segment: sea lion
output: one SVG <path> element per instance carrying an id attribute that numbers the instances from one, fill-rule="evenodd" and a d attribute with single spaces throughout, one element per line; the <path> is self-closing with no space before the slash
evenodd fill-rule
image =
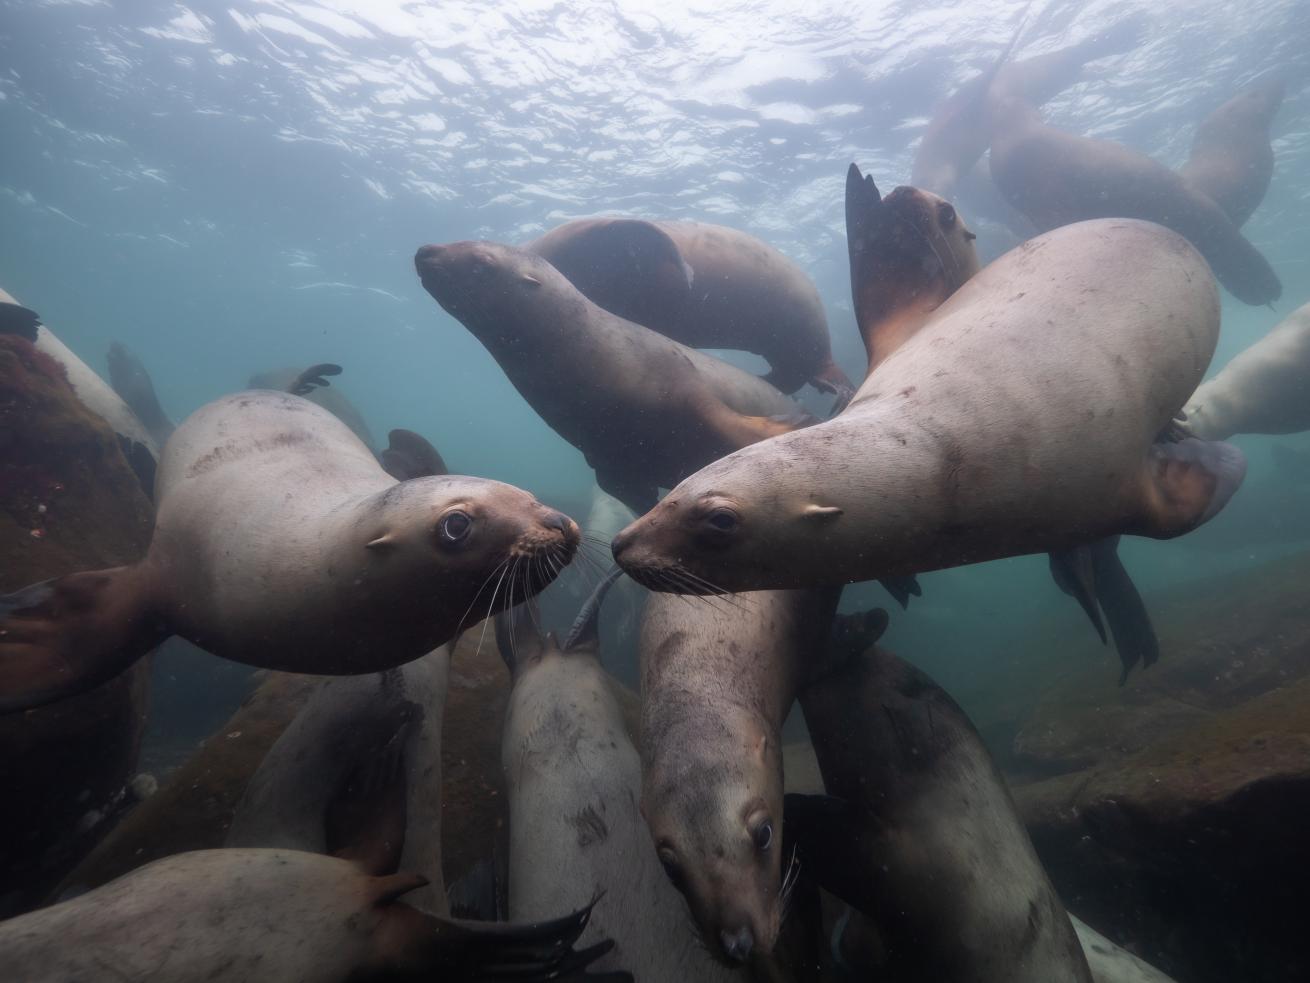
<path id="1" fill-rule="evenodd" d="M 154 535 L 146 559 L 132 566 L 70 574 L 0 598 L 0 711 L 23 709 L 79 692 L 119 673 L 166 636 L 177 633 L 217 656 L 260 667 L 333 674 L 375 672 L 416 658 L 454 637 L 481 601 L 493 610 L 541 590 L 571 558 L 581 537 L 575 523 L 510 484 L 452 475 L 397 483 L 380 468 L 370 451 L 335 416 L 305 400 L 285 393 L 250 391 L 221 398 L 196 411 L 171 437 L 159 469 Z"/>
<path id="2" fill-rule="evenodd" d="M 1073 926 L 1088 964 L 1094 983 L 1176 983 L 1173 979 L 1121 947 L 1071 914 L 1069 919 Z"/>
<path id="3" fill-rule="evenodd" d="M 1046 125 L 1033 105 L 1019 97 L 1002 93 L 989 100 L 994 131 L 990 152 L 991 175 L 1002 194 L 1042 232 L 1089 219 L 1120 217 L 1136 218 L 1161 224 L 1187 238 L 1205 257 L 1218 280 L 1236 297 L 1247 304 L 1267 304 L 1279 298 L 1282 285 L 1269 263 L 1240 232 L 1221 207 L 1162 164 L 1117 143 L 1073 135 Z"/>
<path id="4" fill-rule="evenodd" d="M 644 982 L 677 983 L 686 980 L 725 981 L 738 978 L 737 974 L 711 961 L 687 921 L 681 896 L 663 875 L 639 806 L 642 768 L 616 695 L 619 685 L 599 664 L 598 604 L 590 606 L 584 622 L 573 631 L 573 644 L 562 649 L 551 634 L 541 637 L 525 604 L 496 618 L 496 638 L 514 680 L 503 731 L 502 756 L 510 807 L 509 920 L 531 921 L 601 896 L 581 943 L 611 938 L 615 949 L 596 964 L 598 968 L 625 966 L 636 968 Z"/>
<path id="5" fill-rule="evenodd" d="M 745 593 L 721 599 L 691 602 L 663 594 L 651 595 L 643 614 L 640 645 L 642 686 L 642 811 L 669 879 L 683 893 L 707 948 L 734 964 L 772 952 L 784 907 L 781 729 L 794 697 L 798 667 L 812 648 L 823 646 L 841 589 Z"/>
<path id="6" fill-rule="evenodd" d="M 795 402 L 761 379 L 611 313 L 591 302 L 544 258 L 521 249 L 489 242 L 461 242 L 421 247 L 414 262 L 426 290 L 484 344 L 525 399 L 554 430 L 583 452 L 601 487 L 639 514 L 654 505 L 660 487 L 670 487 L 699 467 L 734 449 L 814 422 Z"/>
<path id="7" fill-rule="evenodd" d="M 590 300 L 615 315 L 644 326 L 692 348 L 742 349 L 765 357 L 772 369 L 764 378 L 783 393 L 793 393 L 806 383 L 847 400 L 855 388 L 833 360 L 824 306 L 812 281 L 795 263 L 759 239 L 730 227 L 690 221 L 651 221 L 617 218 L 591 218 L 567 222 L 523 247 L 549 261 Z"/>
<path id="8" fill-rule="evenodd" d="M 1222 440 L 1237 434 L 1290 434 L 1310 429 L 1310 302 L 1294 311 L 1261 339 L 1237 355 L 1216 375 L 1199 386 L 1185 407 L 1186 428 L 1201 439 Z"/>
<path id="9" fill-rule="evenodd" d="M 787 796 L 788 835 L 797 843 L 801 867 L 823 887 L 871 919 L 882 942 L 882 963 L 871 975 L 890 980 L 932 980 L 936 983 L 1092 983 L 1076 933 L 1036 854 L 1003 779 L 974 728 L 954 701 L 922 672 L 872 643 L 887 625 L 885 611 L 840 618 L 826 656 L 810 662 L 798 694 L 828 797 Z"/>
<path id="10" fill-rule="evenodd" d="M 701 469 L 615 538 L 612 553 L 629 574 L 657 591 L 738 591 L 838 584 L 1076 546 L 1122 533 L 1168 538 L 1187 532 L 1218 512 L 1244 475 L 1244 458 L 1234 447 L 1192 439 L 1156 442 L 1203 373 L 1217 343 L 1219 296 L 1202 257 L 1181 236 L 1149 223 L 1119 218 L 1061 227 L 1013 250 L 968 281 L 866 380 L 849 407 L 834 419 L 745 448 Z"/>
<path id="11" fill-rule="evenodd" d="M 223 849 L 190 852 L 159 860 L 75 899 L 0 923 L 0 961 L 11 978 L 37 983 L 114 978 L 175 983 L 252 983 L 261 979 L 317 983 L 413 978 L 516 980 L 594 979 L 581 971 L 599 950 L 572 951 L 572 944 L 588 924 L 589 908 L 556 920 L 530 925 L 456 921 L 424 914 L 398 899 L 425 883 L 421 876 L 405 873 L 371 877 L 352 861 L 301 851 L 270 849 Z M 617 983 L 626 973 L 599 976 Z"/>
<path id="12" fill-rule="evenodd" d="M 1207 196 L 1222 208 L 1236 228 L 1243 226 L 1263 200 L 1272 178 L 1275 158 L 1270 141 L 1270 127 L 1285 95 L 1285 82 L 1281 76 L 1275 75 L 1247 86 L 1205 118 L 1197 128 L 1188 160 L 1179 171 L 1187 185 Z"/>
<path id="13" fill-rule="evenodd" d="M 177 426 L 163 409 L 160 403 L 149 372 L 139 358 L 127 347 L 116 341 L 111 343 L 106 358 L 111 388 L 127 405 L 147 429 L 156 447 L 162 449 Z"/>

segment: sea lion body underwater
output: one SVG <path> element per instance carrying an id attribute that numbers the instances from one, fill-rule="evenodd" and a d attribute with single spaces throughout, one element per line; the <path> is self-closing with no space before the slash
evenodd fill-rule
<path id="1" fill-rule="evenodd" d="M 730 227 L 690 221 L 649 221 L 620 218 L 592 218 L 573 221 L 554 229 L 524 247 L 549 261 L 590 300 L 613 314 L 646 327 L 690 347 L 746 350 L 764 356 L 772 368 L 764 379 L 784 393 L 792 393 L 806 383 L 847 400 L 855 388 L 833 360 L 824 306 L 811 279 L 787 257 L 757 238 Z"/>
<path id="2" fill-rule="evenodd" d="M 1020 97 L 1000 93 L 988 102 L 994 130 L 990 153 L 991 174 L 997 186 L 1013 207 L 1028 217 L 1041 232 L 1086 220 L 1117 217 L 1133 218 L 1159 223 L 1185 237 L 1202 253 L 1219 280 L 1237 299 L 1252 305 L 1271 303 L 1281 296 L 1281 283 L 1266 259 L 1241 233 L 1222 208 L 1169 168 L 1120 144 L 1069 134 L 1046 125 L 1035 108 Z"/>
<path id="3" fill-rule="evenodd" d="M 802 871 L 871 920 L 882 942 L 884 960 L 877 979 L 942 983 L 1092 983 L 1076 933 L 1035 852 L 1000 773 L 968 719 L 950 697 L 915 667 L 871 645 L 886 624 L 885 612 L 840 618 L 826 659 L 813 660 L 798 694 L 828 797 L 787 796 L 788 835 L 796 842 Z"/>
<path id="4" fill-rule="evenodd" d="M 639 513 L 654 504 L 660 487 L 669 487 L 697 468 L 737 448 L 814 422 L 799 405 L 759 378 L 607 311 L 590 301 L 545 259 L 524 250 L 490 242 L 460 242 L 422 247 L 414 260 L 424 286 L 437 302 L 479 338 L 523 396 L 549 426 L 584 453 L 601 487 Z"/>
<path id="5" fill-rule="evenodd" d="M 1263 200 L 1271 182 L 1274 166 L 1274 155 L 1270 140 L 1270 127 L 1286 93 L 1283 77 L 1275 75 L 1249 85 L 1206 117 L 1197 128 L 1189 158 L 1179 172 L 1188 186 L 1208 197 L 1221 207 L 1236 227 L 1243 226 Z"/>
<path id="6" fill-rule="evenodd" d="M 346 426 L 322 408 L 287 393 L 252 391 L 221 398 L 195 412 L 170 439 L 157 475 L 157 519 L 148 555 L 137 565 L 67 575 L 0 598 L 0 710 L 19 710 L 84 690 L 116 674 L 170 634 L 178 634 L 219 656 L 260 667 L 331 674 L 375 672 L 416 658 L 454 637 L 481 599 L 491 607 L 533 594 L 555 577 L 556 563 L 570 560 L 580 538 L 576 523 L 511 485 L 463 476 L 428 477 L 396 484 Z M 503 595 L 497 591 L 511 564 L 515 568 Z"/>
<path id="7" fill-rule="evenodd" d="M 728 981 L 739 975 L 711 961 L 688 923 L 682 899 L 663 874 L 639 806 L 641 783 L 640 761 L 615 694 L 617 683 L 598 662 L 597 605 L 591 606 L 584 623 L 574 630 L 572 643 L 561 647 L 551 635 L 539 636 L 525 605 L 497 616 L 497 640 L 514 679 L 503 730 L 502 759 L 508 787 L 510 817 L 509 920 L 528 921 L 585 905 L 591 898 L 600 896 L 581 944 L 609 937 L 615 948 L 595 964 L 599 968 L 627 966 L 649 983 L 680 983 L 685 980 Z"/>
<path id="8" fill-rule="evenodd" d="M 421 876 L 403 873 L 372 877 L 350 861 L 302 851 L 269 849 L 223 849 L 189 852 L 159 860 L 74 899 L 0 923 L 0 961 L 10 978 L 28 983 L 84 983 L 111 978 L 174 983 L 248 983 L 291 979 L 301 983 L 358 983 L 396 979 L 457 980 L 624 980 L 627 974 L 582 975 L 581 970 L 597 952 L 571 952 L 572 943 L 586 926 L 589 910 L 535 926 L 447 920 L 419 912 L 399 899 L 425 882 Z"/>
<path id="9" fill-rule="evenodd" d="M 613 541 L 614 556 L 630 575 L 654 589 L 690 592 L 689 583 L 736 591 L 839 584 L 1075 546 L 1122 533 L 1168 538 L 1189 531 L 1217 512 L 1240 483 L 1245 461 L 1234 447 L 1194 440 L 1156 443 L 1203 374 L 1215 348 L 1219 319 L 1218 295 L 1203 259 L 1183 238 L 1162 227 L 1134 220 L 1101 220 L 1059 228 L 1010 251 L 963 285 L 866 381 L 848 408 L 832 420 L 743 449 L 701 469 Z"/>

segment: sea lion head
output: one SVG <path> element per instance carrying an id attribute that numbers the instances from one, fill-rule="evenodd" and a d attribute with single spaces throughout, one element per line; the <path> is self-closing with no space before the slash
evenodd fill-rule
<path id="1" fill-rule="evenodd" d="M 744 709 L 725 707 L 723 713 L 697 725 L 714 733 L 698 733 L 692 747 L 680 741 L 675 752 L 644 770 L 642 809 L 663 868 L 675 887 L 683 894 L 706 949 L 719 961 L 734 966 L 772 950 L 778 935 L 787 893 L 782 883 L 782 764 L 776 740 L 769 740 L 767 726 Z"/>
<path id="2" fill-rule="evenodd" d="M 586 301 L 557 269 L 539 255 L 508 245 L 485 241 L 461 241 L 442 245 L 425 245 L 415 255 L 415 266 L 424 288 L 443 308 L 485 341 L 508 329 L 521 330 L 524 323 L 535 323 L 541 318 L 543 294 L 582 306 Z"/>
<path id="3" fill-rule="evenodd" d="M 1247 85 L 1230 101 L 1216 111 L 1216 115 L 1222 115 L 1230 119 L 1257 121 L 1263 128 L 1268 128 L 1281 105 L 1285 95 L 1286 84 L 1285 79 L 1281 74 L 1275 73 Z"/>
<path id="4" fill-rule="evenodd" d="M 419 478 L 394 484 L 363 503 L 353 539 L 370 557 L 360 579 L 360 589 L 390 590 L 396 600 L 385 608 L 388 617 L 399 621 L 411 607 L 422 610 L 429 621 L 440 597 L 440 607 L 449 613 L 448 636 L 479 620 L 529 598 L 548 585 L 571 560 L 581 540 L 580 531 L 573 519 L 538 502 L 530 493 L 511 485 L 486 479 L 450 475 Z"/>

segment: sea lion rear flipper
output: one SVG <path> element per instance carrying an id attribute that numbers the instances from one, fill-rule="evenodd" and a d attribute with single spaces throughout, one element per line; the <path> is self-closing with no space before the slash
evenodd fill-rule
<path id="1" fill-rule="evenodd" d="M 1095 577 L 1091 549 L 1085 545 L 1066 550 L 1052 551 L 1048 554 L 1051 576 L 1059 588 L 1078 602 L 1092 623 L 1102 643 L 1108 643 L 1107 633 L 1097 601 Z"/>
<path id="2" fill-rule="evenodd" d="M 922 590 L 915 575 L 882 578 L 878 581 L 883 587 L 903 609 L 908 609 L 909 597 L 914 596 L 922 596 Z"/>
<path id="3" fill-rule="evenodd" d="M 1245 475 L 1246 463 L 1242 452 L 1233 445 L 1223 442 L 1186 438 L 1180 441 L 1155 443 L 1151 446 L 1143 476 L 1143 514 L 1140 524 L 1126 531 L 1164 539 L 1184 534 L 1203 524 L 1220 511 L 1240 486 Z"/>
<path id="4" fill-rule="evenodd" d="M 597 647 L 599 633 L 599 613 L 605 597 L 612 586 L 624 573 L 623 569 L 615 563 L 604 576 L 584 603 L 561 644 L 561 651 L 568 652 L 579 646 Z"/>
<path id="5" fill-rule="evenodd" d="M 317 388 L 330 386 L 326 376 L 338 376 L 343 371 L 341 366 L 331 363 L 320 363 L 309 367 L 299 374 L 287 387 L 287 392 L 303 397 Z"/>
<path id="6" fill-rule="evenodd" d="M 377 455 L 384 470 L 399 481 L 409 480 L 414 478 L 447 475 L 449 471 L 442 457 L 432 444 L 421 435 L 405 429 L 392 429 L 388 435 L 389 445 Z"/>
<path id="7" fill-rule="evenodd" d="M 859 844 L 868 834 L 869 823 L 846 801 L 831 796 L 788 793 L 784 797 L 784 850 L 793 845 L 805 871 L 818 885 L 846 903 L 858 908 L 867 905 L 867 869 L 855 861 Z"/>
<path id="8" fill-rule="evenodd" d="M 1124 684 L 1130 671 L 1139 661 L 1147 667 L 1155 663 L 1159 656 L 1159 643 L 1148 611 L 1130 576 L 1117 554 L 1118 537 L 1112 537 L 1094 544 L 1090 548 L 1094 567 L 1097 598 L 1108 622 L 1122 665 L 1120 685 Z"/>
<path id="9" fill-rule="evenodd" d="M 19 304 L 7 302 L 0 302 L 0 334 L 9 334 L 21 337 L 30 342 L 36 343 L 41 322 L 37 313 Z"/>
<path id="10" fill-rule="evenodd" d="M 30 709 L 92 689 L 122 672 L 171 633 L 155 611 L 147 580 L 138 567 L 119 567 L 104 570 L 76 573 L 45 581 L 0 597 L 0 714 Z"/>

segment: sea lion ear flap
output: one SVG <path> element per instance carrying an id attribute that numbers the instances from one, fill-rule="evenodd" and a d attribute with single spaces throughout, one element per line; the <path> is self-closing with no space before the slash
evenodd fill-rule
<path id="1" fill-rule="evenodd" d="M 1240 486 L 1245 475 L 1246 461 L 1241 451 L 1231 444 L 1189 437 L 1176 442 L 1162 442 L 1152 445 L 1148 455 L 1144 485 L 1145 511 L 1144 534 L 1163 539 L 1181 535 L 1203 524 L 1220 511 Z"/>
<path id="2" fill-rule="evenodd" d="M 536 624 L 538 620 L 535 601 L 531 599 L 495 616 L 495 637 L 501 656 L 513 677 L 526 665 L 539 661 L 549 644 L 537 630 Z"/>

